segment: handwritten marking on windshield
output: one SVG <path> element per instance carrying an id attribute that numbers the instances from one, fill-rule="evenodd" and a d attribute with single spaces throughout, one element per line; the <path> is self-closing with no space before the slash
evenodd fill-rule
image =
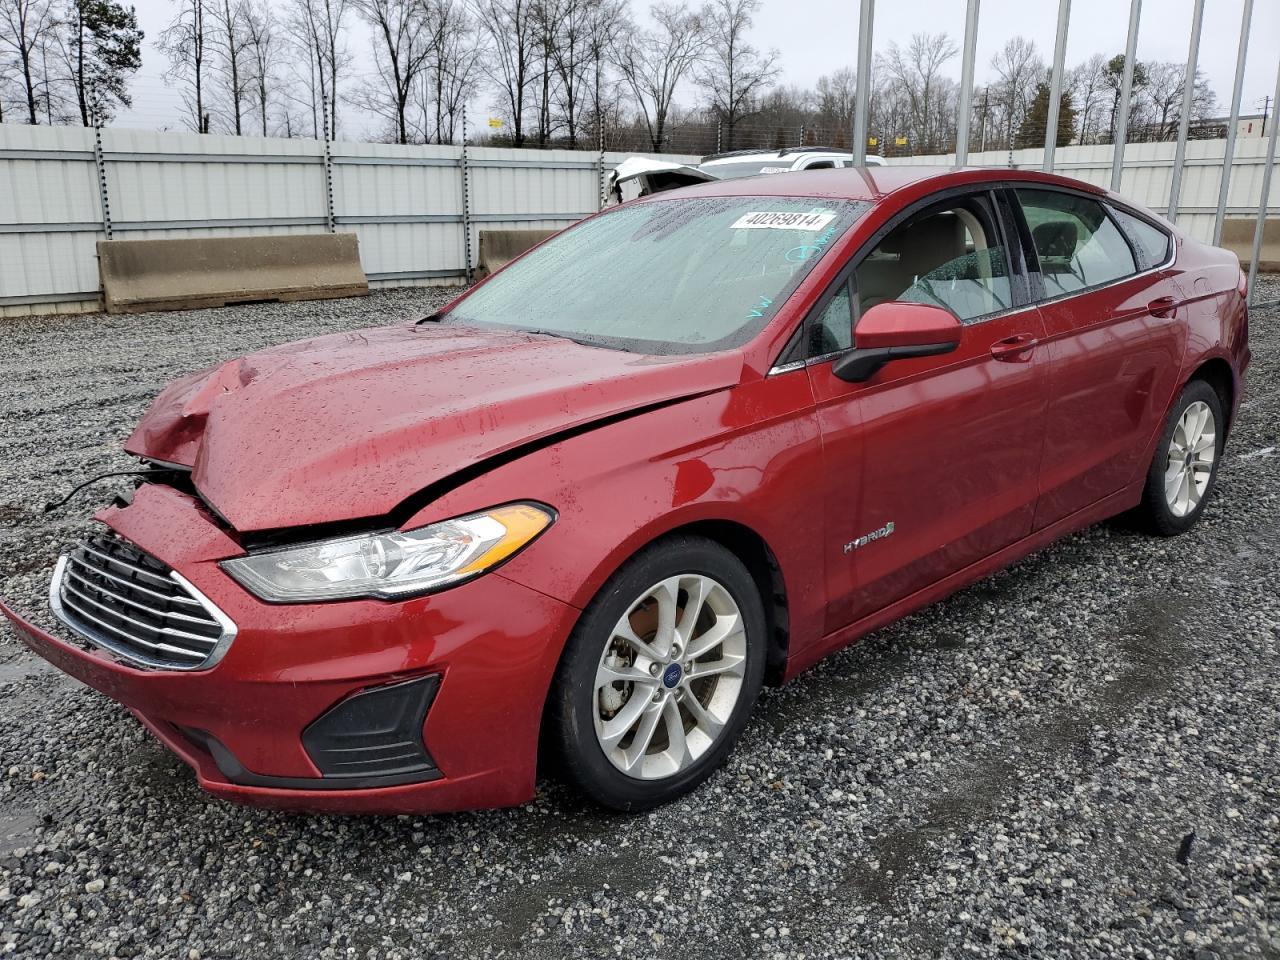
<path id="1" fill-rule="evenodd" d="M 762 295 L 758 297 L 758 305 L 750 311 L 747 316 L 748 319 L 754 319 L 761 318 L 765 315 L 763 311 L 772 305 L 773 300 Z"/>

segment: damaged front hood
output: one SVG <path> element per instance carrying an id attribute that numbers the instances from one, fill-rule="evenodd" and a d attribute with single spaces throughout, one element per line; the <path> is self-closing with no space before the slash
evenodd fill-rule
<path id="1" fill-rule="evenodd" d="M 249 532 L 390 515 L 405 499 L 458 471 L 531 442 L 633 410 L 737 384 L 743 363 L 736 353 L 658 358 L 580 345 L 567 340 L 518 332 L 429 325 L 388 327 L 324 337 L 266 350 L 181 379 L 163 391 L 125 444 L 128 452 L 148 459 L 190 467 L 195 488 L 236 530 Z"/>

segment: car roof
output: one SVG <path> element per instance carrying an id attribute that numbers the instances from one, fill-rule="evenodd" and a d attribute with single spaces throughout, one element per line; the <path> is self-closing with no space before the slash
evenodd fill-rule
<path id="1" fill-rule="evenodd" d="M 952 186 L 979 185 L 983 183 L 1011 181 L 1057 185 L 1104 195 L 1106 191 L 1088 183 L 1038 171 L 997 168 L 966 168 L 901 165 L 887 165 L 855 168 L 795 171 L 768 177 L 748 177 L 717 181 L 653 195 L 653 199 L 662 198 L 706 196 L 819 197 L 877 202 L 894 193 L 914 187 L 923 186 L 930 190 L 940 190 Z"/>
<path id="2" fill-rule="evenodd" d="M 820 149 L 806 148 L 802 150 L 772 151 L 756 151 L 717 156 L 703 161 L 700 166 L 728 164 L 734 164 L 744 162 L 776 160 L 789 160 L 793 161 L 811 157 L 836 156 L 843 157 L 848 155 L 848 151 L 838 151 L 834 149 Z"/>

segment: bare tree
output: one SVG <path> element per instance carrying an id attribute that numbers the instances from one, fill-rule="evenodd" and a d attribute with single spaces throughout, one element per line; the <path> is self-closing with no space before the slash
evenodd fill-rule
<path id="1" fill-rule="evenodd" d="M 524 114 L 530 84 L 535 80 L 541 39 L 535 0 L 473 0 L 473 11 L 489 46 L 482 60 L 482 68 L 498 92 L 503 111 L 511 120 L 514 146 L 523 146 L 525 141 Z"/>
<path id="2" fill-rule="evenodd" d="M 666 127 L 678 86 L 704 54 L 706 47 L 706 31 L 700 15 L 686 11 L 675 2 L 662 2 L 650 9 L 656 27 L 652 30 L 631 29 L 623 32 L 616 47 L 615 64 L 633 93 L 647 129 L 652 150 L 661 150 L 666 134 Z"/>
<path id="3" fill-rule="evenodd" d="M 752 24 L 752 17 L 759 10 L 760 0 L 712 0 L 703 13 L 708 39 L 706 61 L 698 71 L 698 83 L 707 93 L 712 111 L 725 127 L 725 146 L 731 150 L 734 145 L 734 131 L 738 122 L 751 111 L 756 97 L 773 83 L 779 74 L 776 49 L 762 53 L 746 41 L 746 35 Z"/>
<path id="4" fill-rule="evenodd" d="M 182 96 L 188 115 L 185 122 L 198 133 L 209 133 L 209 118 L 205 101 L 205 65 L 207 36 L 206 15 L 206 0 L 179 0 L 179 9 L 176 16 L 160 35 L 159 47 L 168 57 L 170 65 L 165 75 L 171 80 L 178 80 L 185 84 Z"/>
<path id="5" fill-rule="evenodd" d="M 856 94 L 856 72 L 850 68 L 841 68 L 832 74 L 820 76 L 816 85 L 819 115 L 833 126 L 842 127 L 850 125 L 853 117 Z"/>
<path id="6" fill-rule="evenodd" d="M 955 83 L 942 76 L 942 69 L 958 52 L 958 47 L 946 33 L 930 34 L 914 34 L 905 50 L 892 41 L 880 59 L 885 77 L 905 99 L 909 115 L 910 130 L 916 152 L 930 153 L 947 149 L 949 117 L 953 116 Z"/>
<path id="7" fill-rule="evenodd" d="M 1071 92 L 1074 103 L 1079 104 L 1077 118 L 1079 123 L 1077 135 L 1080 144 L 1094 143 L 1102 129 L 1105 115 L 1108 89 L 1106 69 L 1108 59 L 1102 54 L 1094 54 L 1069 72 L 1067 76 L 1067 87 Z"/>
<path id="8" fill-rule="evenodd" d="M 1173 62 L 1149 62 L 1143 64 L 1146 82 L 1143 86 L 1141 102 L 1142 114 L 1136 126 L 1148 125 L 1150 138 L 1158 140 L 1173 140 L 1177 134 L 1184 96 L 1184 85 L 1186 65 Z M 1197 68 L 1192 96 L 1191 115 L 1193 120 L 1201 121 L 1212 116 L 1216 99 L 1202 72 Z"/>
<path id="9" fill-rule="evenodd" d="M 230 130 L 236 135 L 242 135 L 242 122 L 249 78 L 244 70 L 249 44 L 246 0 L 213 0 L 209 8 L 209 27 L 207 42 L 218 58 L 227 100 L 226 111 Z"/>
<path id="10" fill-rule="evenodd" d="M 337 109 L 340 78 L 351 62 L 345 45 L 350 12 L 349 0 L 291 0 L 294 7 L 295 35 L 302 34 L 304 48 L 314 63 L 314 86 L 318 93 L 321 135 L 336 138 L 339 126 Z"/>
<path id="11" fill-rule="evenodd" d="M 593 8 L 598 5 L 597 0 L 543 0 L 544 30 L 550 41 L 548 67 L 554 73 L 559 120 L 563 123 L 570 149 L 577 147 L 580 118 L 587 80 L 584 70 L 587 61 Z M 545 86 L 549 106 L 551 85 L 549 79 Z"/>
<path id="12" fill-rule="evenodd" d="M 536 28 L 536 72 L 534 87 L 538 121 L 537 142 L 540 147 L 546 147 L 552 134 L 553 85 L 555 78 L 555 72 L 552 65 L 554 49 L 559 39 L 559 18 L 562 6 L 570 0 L 534 0 L 533 9 Z"/>
<path id="13" fill-rule="evenodd" d="M 262 136 L 269 136 L 268 117 L 270 99 L 276 76 L 276 61 L 279 54 L 280 41 L 278 37 L 278 27 L 272 6 L 265 0 L 255 4 L 251 3 L 246 6 L 245 15 L 246 54 L 248 59 L 247 80 L 258 117 Z"/>
<path id="14" fill-rule="evenodd" d="M 425 142 L 453 143 L 458 122 L 467 99 L 475 92 L 479 52 L 471 22 L 461 0 L 426 0 L 426 11 L 432 25 L 429 31 L 430 45 L 429 57 L 422 71 L 418 100 L 422 115 L 422 137 Z"/>
<path id="15" fill-rule="evenodd" d="M 432 50 L 432 21 L 428 18 L 426 6 L 417 0 L 356 0 L 357 9 L 374 30 L 374 60 L 378 80 L 366 84 L 362 100 L 372 110 L 391 122 L 395 142 L 404 144 L 409 142 L 408 108 L 412 95 Z"/>
<path id="16" fill-rule="evenodd" d="M 8 101 L 10 89 L 14 82 L 14 67 L 9 57 L 0 57 L 0 123 L 4 122 L 4 116 L 5 106 Z"/>
<path id="17" fill-rule="evenodd" d="M 301 2 L 293 2 L 282 22 L 287 48 L 293 55 L 286 58 L 287 80 L 284 86 L 284 96 L 287 104 L 283 112 L 291 135 L 297 135 L 305 127 L 304 120 L 309 113 L 311 137 L 319 140 L 323 134 L 321 114 L 326 111 L 327 102 L 321 93 L 322 56 L 317 46 L 317 39 Z"/>
<path id="18" fill-rule="evenodd" d="M 616 45 L 622 30 L 628 26 L 627 13 L 627 0 L 596 0 L 590 6 L 587 26 L 584 73 L 590 86 L 592 123 L 597 141 L 604 144 L 608 126 L 607 115 L 614 116 L 616 124 L 620 114 L 615 86 L 613 96 L 608 92 L 611 88 L 608 77 L 609 58 Z"/>
<path id="19" fill-rule="evenodd" d="M 16 59 L 24 90 L 29 124 L 39 123 L 37 89 L 45 82 L 37 59 L 42 44 L 46 43 L 54 26 L 54 20 L 50 0 L 0 0 L 0 44 L 8 48 Z"/>
<path id="20" fill-rule="evenodd" d="M 1010 146 L 1035 94 L 1037 84 L 1043 79 L 1046 69 L 1033 41 L 1016 35 L 992 58 L 991 65 L 1000 79 L 990 86 L 992 104 L 999 112 L 999 125 L 1003 132 L 1003 146 Z"/>

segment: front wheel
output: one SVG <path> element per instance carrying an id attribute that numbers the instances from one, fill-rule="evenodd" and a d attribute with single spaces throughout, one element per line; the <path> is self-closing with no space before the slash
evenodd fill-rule
<path id="1" fill-rule="evenodd" d="M 549 705 L 549 731 L 567 777 L 598 803 L 620 810 L 644 810 L 693 790 L 724 761 L 747 721 L 762 684 L 765 664 L 765 612 L 755 582 L 742 562 L 716 542 L 683 535 L 658 542 L 634 557 L 608 582 L 584 614 L 569 641 L 559 667 Z"/>
<path id="2" fill-rule="evenodd" d="M 1225 437 L 1225 422 L 1221 402 L 1215 390 L 1205 381 L 1193 380 L 1185 388 L 1172 408 L 1148 475 L 1142 501 L 1136 512 L 1136 517 L 1145 529 L 1160 536 L 1173 536 L 1186 531 L 1199 519 L 1213 490 Z"/>

